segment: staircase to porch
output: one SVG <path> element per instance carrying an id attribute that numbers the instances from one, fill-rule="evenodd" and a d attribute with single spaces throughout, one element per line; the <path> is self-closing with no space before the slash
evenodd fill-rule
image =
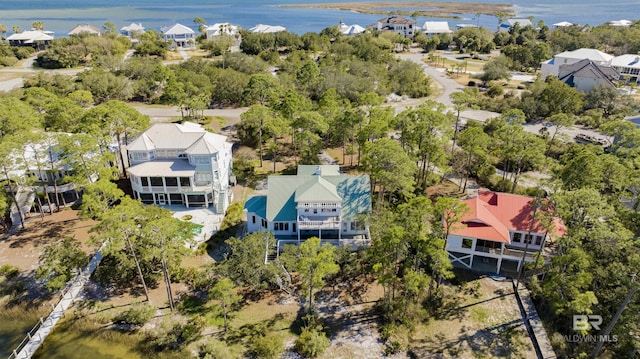
<path id="1" fill-rule="evenodd" d="M 216 209 L 216 213 L 223 214 L 225 214 L 225 208 L 226 196 L 226 192 L 218 192 L 218 195 Z"/>

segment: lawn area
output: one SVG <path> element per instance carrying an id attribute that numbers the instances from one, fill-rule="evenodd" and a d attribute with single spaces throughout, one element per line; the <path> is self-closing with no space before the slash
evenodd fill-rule
<path id="1" fill-rule="evenodd" d="M 536 358 L 536 354 L 521 317 L 510 281 L 497 281 L 489 277 L 472 278 L 457 286 L 452 285 L 445 288 L 445 297 L 440 316 L 431 320 L 427 324 L 418 326 L 410 344 L 411 350 L 419 357 L 456 358 Z"/>

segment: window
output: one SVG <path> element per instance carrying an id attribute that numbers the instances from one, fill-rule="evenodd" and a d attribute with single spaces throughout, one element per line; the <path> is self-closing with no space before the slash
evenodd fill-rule
<path id="1" fill-rule="evenodd" d="M 532 239 L 532 235 L 530 234 L 527 234 L 525 235 L 525 239 L 524 243 L 529 244 L 531 244 Z"/>
<path id="2" fill-rule="evenodd" d="M 543 237 L 543 236 L 538 235 L 537 237 L 536 235 L 535 241 L 535 245 L 541 245 Z"/>
<path id="3" fill-rule="evenodd" d="M 210 164 L 210 158 L 207 156 L 194 156 L 194 163 L 197 164 Z"/>
<path id="4" fill-rule="evenodd" d="M 177 186 L 178 181 L 176 177 L 167 177 L 165 178 L 166 186 L 170 186 L 175 187 Z"/>
<path id="5" fill-rule="evenodd" d="M 513 236 L 512 241 L 516 243 L 522 242 L 521 241 L 521 233 L 513 233 Z"/>
<path id="6" fill-rule="evenodd" d="M 255 224 L 256 222 L 256 216 L 254 215 L 252 215 L 252 223 Z"/>
<path id="7" fill-rule="evenodd" d="M 296 232 L 296 223 L 292 223 L 292 232 Z"/>
<path id="8" fill-rule="evenodd" d="M 141 180 L 142 186 L 148 186 L 148 178 L 146 177 L 141 177 Z"/>
<path id="9" fill-rule="evenodd" d="M 179 179 L 181 187 L 190 187 L 190 178 L 188 177 L 180 177 Z"/>
<path id="10" fill-rule="evenodd" d="M 463 238 L 462 241 L 462 248 L 471 249 L 473 245 L 473 240 L 469 238 Z"/>
<path id="11" fill-rule="evenodd" d="M 151 177 L 150 180 L 152 186 L 163 186 L 163 182 L 162 177 Z"/>
<path id="12" fill-rule="evenodd" d="M 209 173 L 203 172 L 199 172 L 197 173 L 196 174 L 196 182 L 211 182 L 211 174 Z"/>
<path id="13" fill-rule="evenodd" d="M 132 151 L 131 154 L 132 160 L 136 161 L 145 160 L 148 158 L 146 152 L 142 152 Z"/>

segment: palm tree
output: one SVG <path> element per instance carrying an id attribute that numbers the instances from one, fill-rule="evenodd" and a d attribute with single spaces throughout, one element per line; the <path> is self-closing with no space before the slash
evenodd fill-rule
<path id="1" fill-rule="evenodd" d="M 20 27 L 16 25 L 15 24 L 12 28 L 13 32 L 15 33 L 19 33 L 20 31 Z"/>
<path id="2" fill-rule="evenodd" d="M 34 30 L 38 30 L 40 31 L 44 30 L 44 25 L 42 21 L 34 21 L 32 25 L 32 26 Z"/>

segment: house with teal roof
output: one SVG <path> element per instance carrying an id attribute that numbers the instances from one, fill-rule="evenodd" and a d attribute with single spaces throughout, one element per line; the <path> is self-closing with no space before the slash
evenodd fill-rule
<path id="1" fill-rule="evenodd" d="M 370 239 L 368 228 L 363 216 L 371 211 L 371 203 L 370 180 L 368 175 L 352 175 L 342 174 L 338 165 L 300 165 L 296 175 L 270 176 L 268 180 L 268 195 L 253 196 L 246 201 L 244 209 L 247 215 L 247 231 L 251 233 L 265 230 L 273 232 L 277 239 L 299 241 L 315 236 L 323 240 L 345 244 L 349 241 L 366 241 Z"/>

